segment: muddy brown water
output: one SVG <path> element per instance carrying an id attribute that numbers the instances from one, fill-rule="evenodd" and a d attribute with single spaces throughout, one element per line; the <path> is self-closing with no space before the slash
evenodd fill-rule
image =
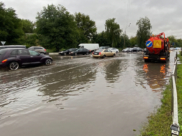
<path id="1" fill-rule="evenodd" d="M 79 57 L 69 58 L 54 57 L 55 60 L 53 66 L 44 66 L 28 67 L 20 69 L 17 71 L 0 71 L 0 135 L 3 136 L 133 136 L 139 134 L 139 131 L 146 121 L 149 113 L 154 111 L 155 107 L 160 106 L 161 93 L 169 81 L 172 69 L 174 57 L 174 52 L 171 52 L 170 62 L 166 63 L 143 63 L 142 54 L 130 54 L 124 53 L 114 58 L 96 59 L 89 57 Z"/>

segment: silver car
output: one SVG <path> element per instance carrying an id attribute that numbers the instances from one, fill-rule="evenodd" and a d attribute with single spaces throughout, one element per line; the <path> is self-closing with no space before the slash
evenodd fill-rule
<path id="1" fill-rule="evenodd" d="M 31 47 L 27 49 L 31 50 L 44 54 L 49 54 L 47 53 L 45 48 L 40 46 L 31 46 Z"/>

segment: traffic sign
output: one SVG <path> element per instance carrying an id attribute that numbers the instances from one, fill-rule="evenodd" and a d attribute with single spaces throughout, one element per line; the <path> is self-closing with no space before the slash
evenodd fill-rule
<path id="1" fill-rule="evenodd" d="M 147 47 L 152 47 L 152 45 L 153 45 L 151 41 L 147 41 L 146 44 Z"/>
<path id="2" fill-rule="evenodd" d="M 7 42 L 5 41 L 1 41 L 2 45 L 5 46 L 3 45 Z"/>

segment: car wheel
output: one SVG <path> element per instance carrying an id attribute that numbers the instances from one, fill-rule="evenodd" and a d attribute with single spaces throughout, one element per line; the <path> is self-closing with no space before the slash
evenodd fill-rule
<path id="1" fill-rule="evenodd" d="M 105 58 L 106 56 L 104 54 L 102 58 Z"/>
<path id="2" fill-rule="evenodd" d="M 51 65 L 52 64 L 52 60 L 50 59 L 46 59 L 45 61 L 45 65 Z"/>
<path id="3" fill-rule="evenodd" d="M 116 54 L 113 54 L 113 58 L 115 55 Z"/>
<path id="4" fill-rule="evenodd" d="M 19 67 L 19 63 L 17 62 L 11 62 L 9 65 L 9 69 L 12 70 L 17 70 Z"/>

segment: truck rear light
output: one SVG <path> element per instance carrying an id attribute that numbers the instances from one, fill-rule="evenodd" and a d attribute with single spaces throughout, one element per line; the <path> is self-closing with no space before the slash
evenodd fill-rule
<path id="1" fill-rule="evenodd" d="M 148 59 L 148 57 L 143 57 L 144 59 Z"/>
<path id="2" fill-rule="evenodd" d="M 46 52 L 46 49 L 43 50 Z"/>
<path id="3" fill-rule="evenodd" d="M 6 59 L 1 62 L 3 63 L 7 62 L 7 59 Z"/>
<path id="4" fill-rule="evenodd" d="M 160 60 L 166 60 L 166 58 L 160 58 Z"/>
<path id="5" fill-rule="evenodd" d="M 101 55 L 101 52 L 99 52 L 99 55 Z"/>

